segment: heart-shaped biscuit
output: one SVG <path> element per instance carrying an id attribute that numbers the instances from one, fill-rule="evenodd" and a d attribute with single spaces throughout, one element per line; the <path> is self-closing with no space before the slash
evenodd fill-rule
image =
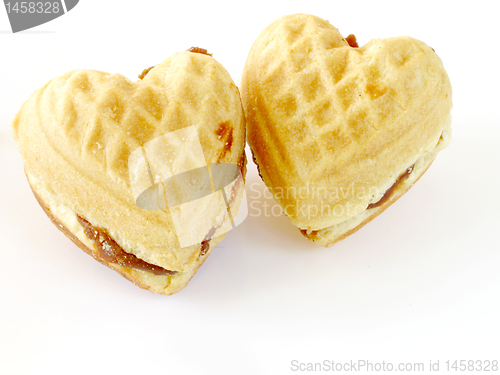
<path id="1" fill-rule="evenodd" d="M 238 90 L 226 70 L 208 54 L 185 51 L 174 55 L 145 73 L 145 78 L 135 83 L 121 75 L 89 70 L 76 70 L 55 78 L 36 92 L 23 105 L 12 124 L 13 132 L 25 163 L 25 171 L 33 192 L 52 221 L 79 246 L 100 261 L 142 287 L 161 294 L 173 294 L 184 287 L 228 229 L 228 219 L 235 215 L 244 190 L 245 158 L 245 124 Z M 214 170 L 223 165 L 238 167 L 234 178 L 223 186 L 215 180 Z M 193 52 L 205 52 L 194 48 Z"/>
<path id="2" fill-rule="evenodd" d="M 352 233 L 379 214 L 412 186 L 425 171 L 438 153 L 450 140 L 451 85 L 441 61 L 432 48 L 422 42 L 409 37 L 375 39 L 359 48 L 350 45 L 337 29 L 323 19 L 310 15 L 296 14 L 281 18 L 266 28 L 256 40 L 249 54 L 242 77 L 241 94 L 247 118 L 247 137 L 261 176 L 289 219 L 313 242 L 328 246 Z"/>

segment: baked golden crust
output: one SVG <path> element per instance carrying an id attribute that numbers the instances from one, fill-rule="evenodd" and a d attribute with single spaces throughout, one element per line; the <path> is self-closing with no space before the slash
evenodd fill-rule
<path id="1" fill-rule="evenodd" d="M 301 230 L 302 234 L 312 242 L 316 244 L 328 247 L 344 239 L 350 235 L 356 232 L 386 210 L 391 205 L 395 202 L 414 185 L 425 172 L 435 159 L 429 159 L 420 174 L 412 176 L 411 183 L 405 181 L 397 186 L 385 202 L 379 206 L 370 210 L 369 208 L 360 217 L 351 219 L 352 221 L 351 225 L 344 225 L 343 227 L 333 226 L 317 231 L 313 231 Z"/>
<path id="2" fill-rule="evenodd" d="M 95 244 L 86 236 L 76 217 L 84 218 L 95 227 L 104 228 L 111 238 L 125 251 L 148 263 L 176 272 L 176 275 L 160 275 L 112 264 L 106 264 L 138 285 L 157 293 L 170 294 L 183 288 L 213 248 L 224 236 L 217 235 L 203 251 L 199 243 L 181 248 L 171 217 L 166 210 L 143 210 L 136 205 L 129 173 L 129 158 L 133 152 L 164 135 L 194 125 L 201 147 L 205 163 L 228 163 L 240 166 L 243 176 L 245 172 L 245 123 L 238 90 L 225 69 L 212 57 L 201 53 L 179 52 L 151 69 L 142 81 L 132 82 L 121 75 L 89 70 L 76 70 L 57 77 L 35 92 L 23 105 L 12 124 L 13 132 L 24 160 L 26 173 L 31 186 L 42 206 L 52 219 L 80 247 L 95 254 Z M 181 145 L 178 149 L 170 150 L 188 165 L 190 161 L 190 149 Z M 230 198 L 231 210 L 239 203 L 243 190 L 243 182 Z M 217 134 L 221 124 L 230 129 L 231 144 Z M 210 228 L 219 225 L 207 223 Z"/>
<path id="3" fill-rule="evenodd" d="M 96 251 L 96 244 L 92 241 L 88 242 L 80 238 L 55 217 L 46 203 L 37 192 L 34 187 L 30 183 L 30 186 L 36 199 L 48 217 L 55 226 L 81 249 L 102 264 L 112 269 L 125 278 L 141 288 L 145 289 L 157 294 L 170 295 L 182 290 L 192 278 L 198 269 L 204 262 L 215 246 L 221 241 L 224 236 L 215 237 L 208 241 L 208 246 L 202 254 L 201 253 L 194 267 L 187 271 L 182 273 L 159 275 L 149 272 L 132 268 L 125 267 L 115 263 L 105 261 L 102 257 L 99 257 Z"/>
<path id="4" fill-rule="evenodd" d="M 320 18 L 311 15 L 295 14 L 278 19 L 263 31 L 252 46 L 242 75 L 241 92 L 243 104 L 247 118 L 247 139 L 264 181 L 293 224 L 307 233 L 317 232 L 329 238 L 315 242 L 329 245 L 353 230 L 396 199 L 390 199 L 379 208 L 367 210 L 368 206 L 378 201 L 404 171 L 421 160 L 430 161 L 450 140 L 449 134 L 442 139 L 452 106 L 450 82 L 439 57 L 425 43 L 409 37 L 375 39 L 358 48 L 352 48 L 335 27 Z M 419 177 L 427 168 L 415 169 L 409 182 Z M 412 185 L 402 184 L 395 194 L 399 196 Z M 357 226 L 347 228 L 346 223 L 358 220 L 363 217 Z"/>

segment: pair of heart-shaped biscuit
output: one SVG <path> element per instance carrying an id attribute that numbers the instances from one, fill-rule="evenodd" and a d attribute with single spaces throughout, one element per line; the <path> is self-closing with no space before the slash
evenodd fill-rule
<path id="1" fill-rule="evenodd" d="M 77 70 L 56 78 L 34 93 L 22 107 L 13 123 L 13 131 L 25 163 L 25 171 L 35 196 L 53 222 L 82 249 L 143 288 L 162 294 L 173 294 L 184 287 L 215 246 L 233 226 L 244 191 L 246 134 L 261 176 L 291 221 L 313 242 L 328 246 L 351 233 L 378 214 L 405 192 L 421 175 L 449 140 L 449 113 L 451 109 L 451 87 L 440 60 L 431 48 L 419 41 L 409 38 L 374 40 L 360 48 L 351 47 L 333 26 L 316 16 L 292 15 L 277 20 L 262 32 L 251 49 L 243 74 L 241 100 L 237 88 L 224 68 L 202 49 L 177 53 L 147 72 L 144 78 L 135 83 L 120 75 L 88 70 Z"/>

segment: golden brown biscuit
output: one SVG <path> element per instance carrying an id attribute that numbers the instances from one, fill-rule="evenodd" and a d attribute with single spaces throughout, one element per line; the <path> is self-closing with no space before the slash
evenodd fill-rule
<path id="1" fill-rule="evenodd" d="M 25 172 L 35 196 L 54 224 L 87 253 L 141 287 L 160 294 L 172 294 L 182 289 L 227 231 L 231 214 L 235 216 L 244 190 L 245 158 L 245 124 L 238 90 L 226 70 L 213 58 L 202 51 L 179 52 L 143 74 L 143 80 L 134 83 L 121 75 L 91 70 L 76 70 L 57 77 L 35 92 L 23 105 L 13 122 L 12 129 L 25 163 Z M 192 170 L 207 172 L 221 165 L 237 166 L 234 178 L 225 188 L 212 190 L 216 181 L 211 177 L 202 182 Z M 207 187 L 206 194 L 193 197 L 187 193 L 202 187 Z M 188 179 L 175 179 L 187 175 Z"/>
<path id="2" fill-rule="evenodd" d="M 374 39 L 358 49 L 355 37 L 350 35 L 348 41 L 327 21 L 311 15 L 295 14 L 278 19 L 266 28 L 255 41 L 247 59 L 242 78 L 241 95 L 247 118 L 247 137 L 261 176 L 289 219 L 314 243 L 329 246 L 352 233 L 379 214 L 412 186 L 431 164 L 438 152 L 448 144 L 450 137 L 451 86 L 441 61 L 432 48 L 420 41 L 409 37 Z"/>

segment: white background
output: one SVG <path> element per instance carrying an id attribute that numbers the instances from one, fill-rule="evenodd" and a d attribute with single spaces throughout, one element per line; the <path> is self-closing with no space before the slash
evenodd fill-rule
<path id="1" fill-rule="evenodd" d="M 306 362 L 365 360 L 396 363 L 440 361 L 442 372 L 448 359 L 500 360 L 500 248 L 498 236 L 500 145 L 498 19 L 495 2 L 392 1 L 273 1 L 223 2 L 83 0 L 65 16 L 25 32 L 12 35 L 5 10 L 0 9 L 0 356 L 0 374 L 130 374 L 134 373 L 177 374 L 293 374 L 292 361 Z M 355 33 L 361 45 L 376 37 L 407 35 L 426 41 L 443 60 L 453 86 L 453 141 L 416 185 L 381 216 L 355 234 L 330 249 L 311 245 L 283 216 L 255 217 L 257 210 L 250 208 L 247 220 L 223 240 L 184 290 L 171 297 L 156 295 L 138 288 L 84 253 L 52 225 L 33 198 L 23 173 L 23 165 L 10 131 L 10 122 L 28 95 L 54 77 L 74 68 L 89 68 L 122 73 L 131 79 L 175 52 L 194 46 L 206 48 L 227 68 L 237 85 L 251 44 L 263 28 L 282 15 L 299 12 L 315 14 L 327 19 L 345 35 Z M 250 160 L 246 191 L 251 204 L 264 188 Z M 253 207 L 274 203 L 272 199 L 261 199 Z"/>

